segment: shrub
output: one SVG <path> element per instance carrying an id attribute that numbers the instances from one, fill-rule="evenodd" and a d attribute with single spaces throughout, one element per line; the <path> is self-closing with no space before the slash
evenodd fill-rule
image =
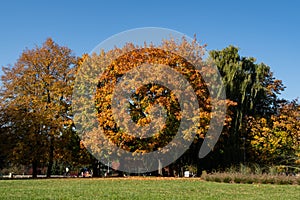
<path id="1" fill-rule="evenodd" d="M 251 168 L 245 165 L 241 164 L 240 165 L 240 169 L 239 169 L 241 174 L 247 175 L 251 174 Z"/>
<path id="2" fill-rule="evenodd" d="M 237 183 L 241 183 L 242 180 L 241 177 L 237 176 L 234 177 L 234 182 Z"/>
<path id="3" fill-rule="evenodd" d="M 297 184 L 300 185 L 300 178 L 299 176 L 296 180 Z"/>
<path id="4" fill-rule="evenodd" d="M 261 175 L 263 173 L 263 169 L 257 164 L 253 164 L 254 174 L 259 175 Z"/>
<path id="5" fill-rule="evenodd" d="M 268 171 L 270 175 L 272 175 L 273 176 L 278 174 L 278 170 L 276 166 L 270 166 Z"/>
<path id="6" fill-rule="evenodd" d="M 300 176 L 293 176 L 279 175 L 274 172 L 278 172 L 277 171 L 275 167 L 271 167 L 269 168 L 272 173 L 270 174 L 263 174 L 261 169 L 258 165 L 253 167 L 255 174 L 253 173 L 249 173 L 249 167 L 245 167 L 241 165 L 243 167 L 239 168 L 242 169 L 243 173 L 242 172 L 228 173 L 230 172 L 218 173 L 217 172 L 210 174 L 204 173 L 202 174 L 202 178 L 207 181 L 221 182 L 228 183 L 240 183 L 251 184 L 255 183 L 268 184 L 279 184 L 283 185 L 292 184 L 296 184 L 300 185 Z M 276 175 L 271 175 L 274 174 Z"/>
<path id="7" fill-rule="evenodd" d="M 230 183 L 232 179 L 230 176 L 226 176 L 225 178 L 224 176 L 223 182 L 228 183 Z"/>
<path id="8" fill-rule="evenodd" d="M 213 179 L 213 181 L 218 182 L 222 182 L 220 177 L 216 176 L 214 176 Z"/>
<path id="9" fill-rule="evenodd" d="M 244 183 L 251 184 L 254 182 L 252 178 L 253 177 L 247 177 L 245 178 L 244 179 Z"/>
<path id="10" fill-rule="evenodd" d="M 271 178 L 267 178 L 266 181 L 267 185 L 269 182 L 269 184 L 273 184 L 277 182 L 275 180 L 272 176 Z"/>

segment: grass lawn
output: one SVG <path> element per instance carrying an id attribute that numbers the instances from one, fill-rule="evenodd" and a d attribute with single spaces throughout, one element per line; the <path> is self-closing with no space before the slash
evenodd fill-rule
<path id="1" fill-rule="evenodd" d="M 210 182 L 206 182 L 199 179 L 189 178 L 185 179 L 181 178 L 104 178 L 100 179 L 78 178 L 63 179 L 11 180 L 0 180 L 0 199 L 85 199 L 173 199 L 259 199 L 284 199 L 286 200 L 291 199 L 300 200 L 300 185 L 295 185 L 247 184 L 231 184 Z"/>

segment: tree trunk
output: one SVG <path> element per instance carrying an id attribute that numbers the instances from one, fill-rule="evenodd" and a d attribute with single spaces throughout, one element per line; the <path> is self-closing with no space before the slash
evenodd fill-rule
<path id="1" fill-rule="evenodd" d="M 49 156 L 49 161 L 47 171 L 47 178 L 50 178 L 52 173 L 53 162 L 54 152 L 54 140 L 53 136 L 51 136 L 50 141 Z"/>
<path id="2" fill-rule="evenodd" d="M 175 164 L 170 164 L 169 167 L 169 175 L 170 177 L 174 177 L 175 176 L 174 171 L 174 166 L 173 165 Z"/>
<path id="3" fill-rule="evenodd" d="M 158 158 L 158 175 L 161 176 L 163 175 L 162 170 L 162 164 L 160 160 Z"/>
<path id="4" fill-rule="evenodd" d="M 38 161 L 34 160 L 32 162 L 32 178 L 37 178 L 37 162 Z"/>

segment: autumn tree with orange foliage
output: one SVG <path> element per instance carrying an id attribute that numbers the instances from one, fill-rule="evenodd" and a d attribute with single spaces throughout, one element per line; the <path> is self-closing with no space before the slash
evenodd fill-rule
<path id="1" fill-rule="evenodd" d="M 6 127 L 7 139 L 12 144 L 10 158 L 11 162 L 19 164 L 27 165 L 31 163 L 33 171 L 33 177 L 37 176 L 37 167 L 48 166 L 47 177 L 51 175 L 52 166 L 55 158 L 60 158 L 64 156 L 62 152 L 57 150 L 63 149 L 65 135 L 67 131 L 73 124 L 70 111 L 70 103 L 75 71 L 77 64 L 77 59 L 69 48 L 58 45 L 50 38 L 45 41 L 41 47 L 36 47 L 33 49 L 26 49 L 14 65 L 3 68 L 1 95 L 2 112 L 6 118 L 6 123 L 2 124 L 2 127 Z"/>
<path id="2" fill-rule="evenodd" d="M 74 87 L 78 94 L 78 100 L 77 105 L 78 113 L 85 113 L 82 118 L 77 120 L 81 130 L 88 130 L 88 133 L 81 133 L 87 147 L 95 154 L 99 153 L 98 157 L 108 157 L 117 152 L 104 152 L 101 148 L 111 143 L 128 152 L 135 154 L 143 154 L 155 151 L 160 149 L 171 143 L 179 148 L 184 144 L 171 142 L 177 133 L 179 128 L 180 121 L 183 114 L 177 98 L 169 87 L 155 83 L 142 84 L 142 80 L 137 81 L 140 74 L 135 75 L 128 83 L 136 81 L 132 84 L 140 86 L 132 92 L 125 109 L 118 110 L 117 115 L 124 116 L 130 113 L 130 118 L 137 126 L 133 129 L 126 127 L 121 127 L 115 117 L 113 112 L 114 90 L 124 75 L 128 72 L 146 64 L 146 68 L 155 67 L 157 70 L 166 66 L 179 73 L 189 82 L 196 96 L 199 109 L 193 111 L 194 116 L 200 120 L 196 125 L 196 129 L 185 130 L 183 136 L 185 139 L 193 141 L 194 152 L 185 154 L 182 157 L 189 157 L 188 162 L 192 162 L 197 165 L 198 153 L 203 140 L 209 127 L 210 120 L 212 115 L 210 94 L 207 88 L 208 84 L 203 80 L 203 76 L 213 77 L 217 75 L 202 58 L 205 51 L 204 46 L 200 46 L 196 40 L 189 42 L 184 37 L 182 41 L 166 40 L 157 46 L 152 45 L 136 46 L 130 43 L 121 48 L 116 48 L 107 52 L 102 51 L 87 58 L 77 79 L 85 83 Z M 91 103 L 80 99 L 80 94 L 85 95 L 84 85 L 98 85 Z M 152 109 L 157 105 L 160 107 L 166 118 L 166 121 L 151 117 Z M 181 88 L 183 83 L 176 80 L 173 74 L 167 74 L 163 79 L 170 81 L 175 81 L 175 88 Z M 152 129 L 156 131 L 150 136 L 144 135 L 140 128 L 142 126 L 144 130 Z M 219 120 L 219 123 L 229 126 L 230 117 L 228 114 L 224 123 L 224 118 Z M 94 80 L 83 81 L 85 78 L 91 76 L 91 74 L 102 74 L 101 77 L 94 76 Z M 96 106 L 89 111 L 85 109 L 85 108 L 94 101 Z M 104 136 L 99 136 L 99 130 L 92 128 L 99 127 L 104 131 Z M 235 103 L 231 101 L 224 102 L 229 106 Z M 127 86 L 120 84 L 118 88 L 124 88 Z M 152 76 L 159 77 L 153 70 Z M 105 66 L 105 69 L 99 69 L 99 66 Z M 86 119 L 90 119 L 87 123 L 83 123 Z M 195 69 L 195 63 L 200 67 Z M 196 136 L 191 138 L 194 131 Z M 155 123 L 148 126 L 153 120 Z M 93 117 L 95 111 L 97 116 Z M 181 95 L 185 95 L 184 91 Z M 128 122 L 128 119 L 123 121 Z M 226 127 L 223 132 L 226 132 Z M 136 133 L 138 137 L 134 136 Z"/>
<path id="3" fill-rule="evenodd" d="M 73 166 L 82 164 L 87 165 L 95 160 L 87 151 L 87 149 L 109 162 L 111 155 L 121 153 L 117 151 L 102 151 L 103 147 L 113 145 L 133 155 L 141 155 L 162 149 L 167 153 L 172 147 L 188 149 L 180 155 L 174 155 L 175 161 L 169 165 L 171 176 L 175 169 L 178 173 L 184 166 L 197 167 L 199 175 L 204 168 L 208 170 L 224 168 L 236 163 L 248 161 L 269 164 L 283 163 L 289 165 L 299 165 L 299 106 L 296 102 L 286 103 L 278 97 L 284 87 L 281 80 L 276 79 L 268 66 L 262 63 L 256 64 L 254 58 L 243 57 L 238 54 L 238 48 L 230 46 L 220 51 L 211 51 L 208 59 L 204 60 L 205 47 L 198 44 L 196 40 L 188 41 L 184 38 L 180 41 L 164 40 L 160 45 L 146 44 L 140 47 L 130 43 L 120 48 L 115 48 L 107 52 L 103 50 L 97 54 L 90 55 L 84 54 L 81 59 L 74 56 L 69 48 L 59 46 L 51 39 L 47 39 L 44 44 L 31 50 L 26 49 L 14 65 L 3 68 L 0 108 L 0 161 L 25 165 L 31 164 L 33 169 L 33 177 L 37 177 L 37 167 L 48 166 L 47 176 L 51 175 L 52 166 L 54 161 L 62 160 L 69 163 Z M 218 116 L 219 112 L 212 112 L 213 104 L 217 106 L 227 104 L 226 118 L 217 118 L 218 123 L 224 126 L 218 142 L 211 153 L 203 159 L 199 159 L 199 151 L 205 138 L 218 138 L 207 137 L 207 131 L 215 128 L 209 124 L 213 116 Z M 190 111 L 188 121 L 195 126 L 184 129 L 182 135 L 183 141 L 192 141 L 188 147 L 175 139 L 182 120 L 187 113 L 181 106 L 190 104 L 193 98 L 199 104 L 196 109 Z M 213 82 L 204 82 L 205 78 L 217 79 L 216 72 L 211 67 L 214 63 L 220 73 L 226 89 L 226 101 L 215 102 L 211 96 L 221 96 L 222 91 Z M 195 94 L 195 98 L 188 97 L 188 92 L 178 90 L 186 84 L 173 75 L 178 73 L 187 81 Z M 131 79 L 122 82 L 122 78 L 135 69 L 149 69 L 144 75 L 140 72 L 131 74 Z M 117 96 L 122 96 L 123 90 L 128 89 L 128 85 L 133 87 L 130 96 L 120 100 Z M 157 77 L 154 82 L 143 84 L 143 80 L 137 79 L 141 75 L 145 78 L 149 76 Z M 163 79 L 168 83 L 173 83 L 173 90 L 158 81 Z M 124 124 L 120 127 L 120 122 L 130 120 L 134 123 L 130 127 Z M 167 68 L 172 70 L 170 74 L 158 73 L 155 69 L 162 72 Z M 209 87 L 217 88 L 214 95 L 210 93 Z M 179 97 L 189 99 L 180 105 Z M 76 108 L 77 115 L 71 112 L 71 107 Z M 122 159 L 118 161 L 117 165 L 122 165 Z M 99 135 L 100 128 L 105 135 Z M 71 91 L 76 91 L 76 99 Z M 121 106 L 114 109 L 115 104 Z M 76 84 L 75 78 L 81 84 Z M 5 165 L 0 162 L 0 168 Z"/>
<path id="4" fill-rule="evenodd" d="M 251 155 L 251 159 L 256 162 L 263 164 L 274 165 L 283 165 L 287 166 L 291 168 L 295 168 L 300 169 L 300 107 L 295 100 L 291 102 L 283 104 L 280 108 L 278 114 L 272 115 L 270 120 L 263 118 L 249 118 L 248 125 L 249 132 L 251 137 L 249 138 Z"/>

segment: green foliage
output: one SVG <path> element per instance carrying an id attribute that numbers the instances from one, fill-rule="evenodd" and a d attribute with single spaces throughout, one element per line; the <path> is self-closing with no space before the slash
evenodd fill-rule
<path id="1" fill-rule="evenodd" d="M 247 157 L 249 152 L 247 150 L 248 144 L 247 140 L 248 136 L 247 128 L 247 121 L 248 117 L 264 117 L 268 119 L 272 116 L 271 115 L 276 113 L 279 106 L 278 94 L 283 91 L 284 87 L 281 81 L 276 79 L 270 69 L 270 67 L 262 63 L 258 64 L 255 63 L 255 59 L 251 57 L 243 57 L 239 55 L 237 47 L 230 46 L 222 50 L 214 50 L 210 52 L 210 57 L 217 66 L 223 79 L 223 81 L 226 87 L 226 97 L 238 105 L 229 108 L 232 118 L 228 135 L 224 135 L 220 140 L 223 142 L 218 144 L 221 150 L 223 159 L 219 165 L 222 166 L 230 165 L 244 161 Z"/>

